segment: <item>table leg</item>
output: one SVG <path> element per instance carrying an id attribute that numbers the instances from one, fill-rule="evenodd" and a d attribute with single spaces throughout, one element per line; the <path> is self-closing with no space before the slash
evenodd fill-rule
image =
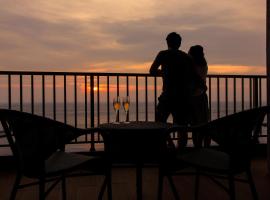
<path id="1" fill-rule="evenodd" d="M 142 164 L 137 164 L 136 169 L 136 184 L 137 196 L 137 200 L 142 200 Z"/>

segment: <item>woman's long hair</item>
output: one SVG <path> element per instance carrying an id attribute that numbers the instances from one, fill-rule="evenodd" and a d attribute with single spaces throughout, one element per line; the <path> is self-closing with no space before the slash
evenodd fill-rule
<path id="1" fill-rule="evenodd" d="M 196 46 L 191 46 L 188 53 L 193 59 L 195 64 L 199 66 L 207 66 L 207 62 L 204 56 L 204 54 L 203 47 L 200 45 L 194 45 Z"/>

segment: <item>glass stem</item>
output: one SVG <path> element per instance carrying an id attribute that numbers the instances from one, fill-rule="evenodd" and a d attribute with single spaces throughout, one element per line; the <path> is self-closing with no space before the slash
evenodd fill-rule
<path id="1" fill-rule="evenodd" d="M 126 122 L 130 121 L 129 120 L 128 110 L 127 112 L 126 110 Z"/>
<path id="2" fill-rule="evenodd" d="M 116 110 L 116 122 L 119 122 L 119 110 Z"/>

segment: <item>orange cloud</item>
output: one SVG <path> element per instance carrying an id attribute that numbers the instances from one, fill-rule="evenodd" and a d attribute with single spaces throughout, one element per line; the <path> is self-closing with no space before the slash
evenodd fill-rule
<path id="1" fill-rule="evenodd" d="M 266 74 L 266 67 L 262 66 L 247 66 L 229 65 L 209 65 L 209 69 L 208 70 L 209 74 L 233 74 L 250 75 L 262 75 Z"/>
<path id="2" fill-rule="evenodd" d="M 208 73 L 211 74 L 231 74 L 252 75 L 262 75 L 266 74 L 266 67 L 264 66 L 254 66 L 234 65 L 226 65 L 222 64 L 218 65 L 212 65 L 210 64 L 208 68 Z M 93 69 L 89 68 L 88 72 L 117 72 L 138 73 L 148 73 L 152 62 L 144 62 L 140 63 L 131 63 L 133 64 L 127 63 L 111 63 L 114 67 L 107 67 L 110 66 L 110 63 L 101 63 L 103 64 L 99 65 Z"/>

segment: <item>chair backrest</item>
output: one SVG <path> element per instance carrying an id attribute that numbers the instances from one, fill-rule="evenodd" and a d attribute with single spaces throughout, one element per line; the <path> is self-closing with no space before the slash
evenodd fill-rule
<path id="1" fill-rule="evenodd" d="M 214 120 L 208 123 L 205 127 L 206 134 L 210 135 L 212 139 L 220 145 L 224 146 L 231 145 L 244 145 L 248 144 L 252 141 L 253 137 L 260 129 L 264 119 L 265 115 L 270 111 L 270 107 L 264 106 L 266 107 L 261 107 L 243 111 Z"/>
<path id="2" fill-rule="evenodd" d="M 254 139 L 257 135 L 261 128 L 265 115 L 270 112 L 270 106 L 264 106 L 266 107 L 261 107 L 248 110 L 240 112 L 217 119 L 210 122 L 204 125 L 200 128 L 200 132 L 205 136 L 210 136 L 212 140 L 216 142 L 222 149 L 231 155 L 237 158 L 242 157 L 250 157 L 249 153 L 251 153 L 251 148 L 254 143 Z"/>
<path id="3" fill-rule="evenodd" d="M 24 173 L 36 174 L 41 173 L 44 167 L 44 161 L 53 153 L 59 149 L 63 148 L 65 144 L 75 138 L 76 138 L 76 128 L 54 120 L 39 116 L 23 112 L 17 111 L 12 110 L 0 109 L 0 120 L 10 145 L 12 151 L 17 161 L 17 167 Z"/>

